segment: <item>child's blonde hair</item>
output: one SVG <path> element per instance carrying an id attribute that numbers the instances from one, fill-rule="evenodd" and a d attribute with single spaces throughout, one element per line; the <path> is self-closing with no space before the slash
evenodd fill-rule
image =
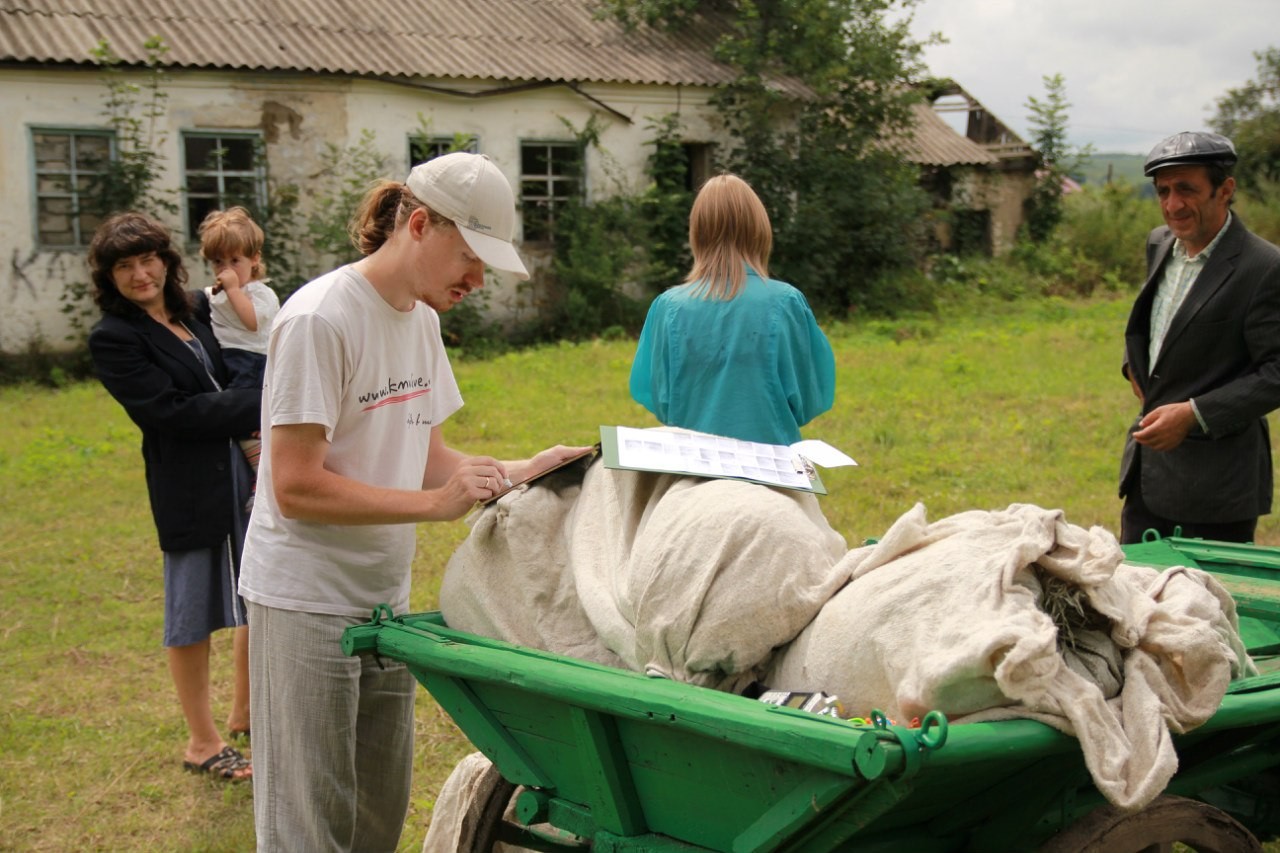
<path id="1" fill-rule="evenodd" d="M 694 261 L 691 271 L 686 278 L 704 298 L 733 299 L 745 282 L 745 268 L 750 266 L 761 278 L 768 278 L 768 262 L 772 247 L 772 231 L 769 218 L 762 202 L 747 182 L 735 175 L 724 174 L 709 179 L 698 192 L 690 214 L 689 238 Z"/>
<path id="2" fill-rule="evenodd" d="M 207 260 L 237 254 L 247 258 L 259 257 L 251 269 L 251 277 L 256 280 L 261 280 L 265 273 L 265 267 L 260 258 L 265 238 L 263 230 L 251 217 L 247 209 L 241 206 L 236 206 L 223 210 L 213 210 L 205 217 L 198 230 L 201 243 L 201 256 Z"/>

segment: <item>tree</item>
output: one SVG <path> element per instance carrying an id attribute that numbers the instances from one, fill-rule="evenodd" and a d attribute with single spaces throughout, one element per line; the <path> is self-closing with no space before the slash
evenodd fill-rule
<path id="1" fill-rule="evenodd" d="M 158 35 L 143 42 L 146 72 L 140 84 L 127 78 L 121 58 L 115 53 L 107 39 L 101 39 L 90 52 L 93 61 L 101 67 L 103 84 L 106 90 L 103 109 L 108 125 L 115 131 L 117 147 L 116 156 L 103 165 L 102 172 L 92 189 L 98 213 L 103 217 L 119 211 L 138 210 L 156 216 L 163 214 L 174 215 L 179 207 L 172 194 L 157 187 L 163 167 L 162 150 L 166 137 L 162 121 L 166 113 L 168 94 L 164 87 L 167 81 L 164 58 L 169 49 Z"/>
<path id="2" fill-rule="evenodd" d="M 1280 181 L 1280 48 L 1273 47 L 1254 53 L 1258 66 L 1257 79 L 1248 81 L 1242 87 L 1228 90 L 1217 102 L 1217 113 L 1210 123 L 1211 128 L 1233 140 L 1240 158 L 1234 173 L 1242 186 L 1257 191 L 1266 183 Z"/>
<path id="3" fill-rule="evenodd" d="M 1037 173 L 1037 181 L 1029 202 L 1025 227 L 1027 235 L 1032 242 L 1043 242 L 1049 238 L 1063 217 L 1063 179 L 1079 169 L 1082 162 L 1091 152 L 1091 147 L 1076 148 L 1069 143 L 1067 131 L 1068 121 L 1067 110 L 1071 106 L 1066 98 L 1064 78 L 1060 73 L 1042 77 L 1046 92 L 1043 100 L 1030 95 L 1026 105 L 1031 114 L 1029 122 L 1033 132 L 1032 144 L 1041 157 L 1041 168 Z"/>
<path id="4" fill-rule="evenodd" d="M 883 142 L 911 126 L 911 105 L 920 99 L 911 83 L 923 74 L 920 45 L 909 36 L 910 17 L 890 24 L 886 14 L 894 5 L 909 10 L 917 0 L 606 0 L 606 8 L 627 26 L 705 27 L 711 18 L 729 25 L 715 48 L 716 58 L 738 69 L 737 79 L 723 88 L 715 99 L 731 138 L 729 149 L 718 154 L 719 164 L 751 182 L 769 210 L 776 236 L 771 272 L 800 286 L 817 309 L 841 311 L 865 305 L 876 277 L 915 261 L 920 221 L 927 204 L 915 169 L 900 163 Z"/>

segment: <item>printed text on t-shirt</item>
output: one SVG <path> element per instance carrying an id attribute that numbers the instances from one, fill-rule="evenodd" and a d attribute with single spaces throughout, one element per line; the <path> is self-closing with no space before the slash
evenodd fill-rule
<path id="1" fill-rule="evenodd" d="M 397 380 L 389 378 L 385 386 L 370 392 L 359 394 L 357 400 L 362 404 L 366 404 L 361 411 L 368 411 L 389 404 L 402 403 L 430 392 L 431 388 L 431 379 L 419 376 L 413 378 Z"/>

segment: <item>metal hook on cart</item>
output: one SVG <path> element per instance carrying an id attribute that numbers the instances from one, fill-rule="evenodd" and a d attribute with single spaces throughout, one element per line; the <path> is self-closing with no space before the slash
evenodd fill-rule
<path id="1" fill-rule="evenodd" d="M 918 772 L 923 762 L 923 757 L 925 753 L 942 747 L 946 743 L 948 726 L 946 718 L 942 712 L 935 710 L 928 712 L 922 720 L 920 730 L 910 730 L 897 726 L 879 709 L 873 709 L 870 715 L 876 736 L 884 740 L 895 741 L 902 747 L 903 767 L 899 778 L 909 778 Z"/>
<path id="2" fill-rule="evenodd" d="M 383 624 L 394 619 L 394 613 L 387 604 L 379 604 L 374 608 L 369 622 L 352 626 L 342 633 L 341 645 L 344 654 L 373 654 L 379 666 L 385 670 L 385 666 L 377 653 L 377 637 Z"/>
<path id="3" fill-rule="evenodd" d="M 1161 541 L 1162 537 L 1158 530 L 1154 528 L 1147 528 L 1142 532 L 1141 539 L 1141 543 L 1147 543 Z M 1172 537 L 1178 538 L 1182 538 L 1182 529 L 1181 525 L 1176 525 L 1173 530 Z"/>
<path id="4" fill-rule="evenodd" d="M 923 719 L 919 732 L 915 737 L 923 749 L 930 750 L 941 748 L 946 743 L 948 731 L 948 722 L 945 715 L 936 709 L 927 713 Z"/>
<path id="5" fill-rule="evenodd" d="M 395 619 L 393 610 L 385 603 L 381 603 L 376 605 L 371 616 L 370 625 L 378 626 L 387 621 Z M 386 666 L 381 656 L 375 652 L 373 657 L 380 670 L 386 670 Z"/>

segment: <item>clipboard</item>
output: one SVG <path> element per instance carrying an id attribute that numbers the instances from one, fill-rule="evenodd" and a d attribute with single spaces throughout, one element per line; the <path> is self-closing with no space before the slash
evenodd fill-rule
<path id="1" fill-rule="evenodd" d="M 738 479 L 770 486 L 826 495 L 827 491 L 813 463 L 791 446 L 766 444 L 680 429 L 663 427 L 644 430 L 614 426 L 600 426 L 601 452 L 605 466 L 614 469 L 670 473 L 719 479 Z M 641 442 L 649 447 L 629 448 L 628 443 Z M 851 458 L 843 464 L 856 464 Z"/>
<path id="2" fill-rule="evenodd" d="M 597 443 L 551 467 L 531 475 L 502 489 L 486 500 L 481 502 L 481 506 L 488 506 L 501 497 L 523 486 L 534 482 L 554 472 L 583 459 L 593 458 L 601 452 L 601 444 Z"/>

